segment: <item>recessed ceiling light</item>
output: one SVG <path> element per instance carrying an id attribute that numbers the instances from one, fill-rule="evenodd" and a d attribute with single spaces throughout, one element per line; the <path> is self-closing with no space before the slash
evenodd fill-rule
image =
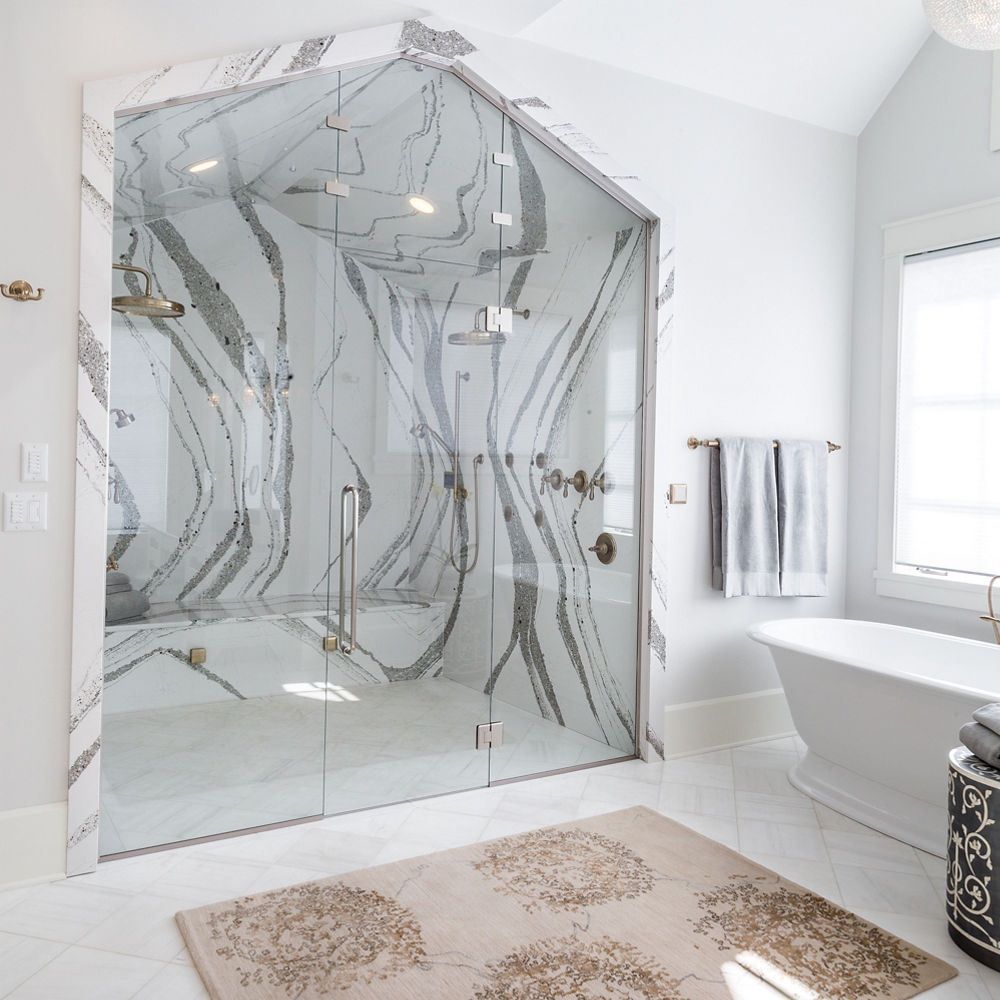
<path id="1" fill-rule="evenodd" d="M 219 161 L 216 159 L 210 159 L 198 162 L 191 165 L 186 168 L 189 173 L 196 174 L 213 168 L 218 165 Z"/>
<path id="2" fill-rule="evenodd" d="M 430 214 L 435 212 L 435 205 L 427 199 L 418 195 L 413 195 L 408 198 L 409 205 L 419 213 L 426 214 Z"/>

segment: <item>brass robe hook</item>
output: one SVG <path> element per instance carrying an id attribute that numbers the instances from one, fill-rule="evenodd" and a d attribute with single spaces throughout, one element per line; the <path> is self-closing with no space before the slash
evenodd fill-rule
<path id="1" fill-rule="evenodd" d="M 28 282 L 21 280 L 17 280 L 9 285 L 4 284 L 0 284 L 0 293 L 5 297 L 13 299 L 17 301 L 37 301 L 41 299 L 45 290 L 44 288 L 38 288 L 37 293 Z"/>

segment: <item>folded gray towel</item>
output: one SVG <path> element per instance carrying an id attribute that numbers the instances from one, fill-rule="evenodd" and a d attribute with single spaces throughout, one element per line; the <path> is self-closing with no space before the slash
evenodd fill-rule
<path id="1" fill-rule="evenodd" d="M 725 596 L 780 596 L 776 477 L 773 445 L 771 439 L 721 438 L 717 455 L 713 448 L 710 463 L 713 522 L 713 586 L 724 591 Z"/>
<path id="2" fill-rule="evenodd" d="M 778 529 L 780 562 L 780 587 L 782 596 L 824 596 L 828 595 L 827 574 L 828 524 L 828 492 L 827 483 L 828 449 L 825 441 L 778 439 L 777 460 Z"/>
<path id="3" fill-rule="evenodd" d="M 105 619 L 108 624 L 133 618 L 139 617 L 149 610 L 150 604 L 149 599 L 140 591 L 130 591 L 124 593 L 108 594 L 106 598 L 106 612 Z"/>
<path id="4" fill-rule="evenodd" d="M 125 573 L 118 571 L 108 571 L 106 574 L 106 585 L 108 586 L 124 584 L 126 585 L 130 585 L 130 577 Z"/>
<path id="5" fill-rule="evenodd" d="M 985 727 L 995 733 L 1000 734 L 1000 702 L 993 702 L 985 705 L 973 712 L 972 718 Z"/>
<path id="6" fill-rule="evenodd" d="M 132 591 L 131 583 L 108 584 L 106 587 L 106 594 L 111 594 L 128 592 Z"/>
<path id="7" fill-rule="evenodd" d="M 960 730 L 959 737 L 962 743 L 974 754 L 985 762 L 995 767 L 1000 767 L 1000 735 L 978 723 L 971 722 L 964 725 Z"/>

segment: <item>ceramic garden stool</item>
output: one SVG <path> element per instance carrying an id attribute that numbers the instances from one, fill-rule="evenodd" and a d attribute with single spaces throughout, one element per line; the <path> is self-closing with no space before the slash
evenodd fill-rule
<path id="1" fill-rule="evenodd" d="M 949 822 L 947 856 L 947 913 L 949 934 L 956 944 L 975 959 L 1000 971 L 1000 885 L 994 885 L 994 866 L 1000 869 L 1000 770 L 982 761 L 963 746 L 949 752 Z"/>

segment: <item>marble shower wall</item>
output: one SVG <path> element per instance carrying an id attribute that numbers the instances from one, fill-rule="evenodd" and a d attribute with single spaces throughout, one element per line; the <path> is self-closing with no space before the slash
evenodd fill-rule
<path id="1" fill-rule="evenodd" d="M 112 431 L 110 449 L 112 492 L 109 519 L 109 551 L 152 602 L 251 599 L 267 595 L 312 593 L 325 568 L 327 497 L 311 487 L 317 472 L 329 474 L 329 438 L 323 435 L 322 384 L 313 392 L 314 374 L 329 368 L 332 357 L 332 253 L 328 246 L 265 205 L 253 206 L 253 212 L 231 201 L 116 229 L 116 255 L 151 271 L 158 294 L 185 302 L 188 313 L 178 321 L 116 315 L 112 329 L 112 404 L 135 414 L 136 422 Z"/>
<path id="2" fill-rule="evenodd" d="M 267 205 L 238 187 L 232 196 L 115 229 L 117 256 L 152 271 L 160 294 L 191 301 L 182 321 L 115 318 L 113 403 L 139 418 L 112 435 L 111 551 L 155 604 L 254 600 L 277 595 L 323 596 L 338 589 L 337 537 L 327 551 L 328 510 L 346 481 L 358 485 L 361 511 L 360 579 L 362 590 L 413 589 L 445 605 L 443 630 L 390 662 L 373 658 L 371 680 L 414 679 L 444 668 L 449 676 L 578 731 L 627 752 L 635 743 L 635 677 L 622 648 L 634 649 L 638 595 L 636 556 L 638 459 L 646 239 L 645 224 L 449 75 L 409 64 L 360 70 L 343 89 L 364 138 L 340 159 L 341 176 L 358 177 L 364 188 L 338 206 L 303 179 Z M 457 219 L 434 219 L 425 234 L 404 228 L 375 195 L 416 161 L 427 163 L 420 189 L 459 209 Z M 153 199 L 138 186 L 149 166 L 154 114 L 141 115 L 121 170 L 117 203 L 147 216 Z M 450 345 L 447 332 L 471 328 L 479 306 L 498 303 L 531 311 L 500 348 Z M 455 373 L 463 398 L 460 478 L 474 494 L 458 508 L 453 535 L 448 456 L 432 435 L 414 436 L 410 428 L 424 423 L 450 444 L 455 438 Z M 562 497 L 540 480 L 557 468 L 617 478 L 614 492 Z M 605 528 L 616 534 L 622 550 L 614 568 L 604 568 L 585 552 Z M 480 562 L 463 578 L 453 566 L 473 559 L 478 504 Z M 380 149 L 400 150 L 400 163 L 370 156 L 375 128 Z M 511 150 L 511 168 L 489 163 L 490 146 Z M 488 217 L 493 204 L 512 214 L 512 225 L 497 228 Z M 275 167 L 250 187 L 253 192 L 274 188 Z M 312 81 L 307 102 L 310 111 L 323 90 Z M 119 678 L 127 665 L 113 656 L 109 674 Z M 470 459 L 478 453 L 488 457 L 475 478 Z M 230 103 L 198 118 L 232 115 Z M 449 155 L 439 168 L 434 156 L 443 142 Z M 329 141 L 313 129 L 305 142 Z"/>

